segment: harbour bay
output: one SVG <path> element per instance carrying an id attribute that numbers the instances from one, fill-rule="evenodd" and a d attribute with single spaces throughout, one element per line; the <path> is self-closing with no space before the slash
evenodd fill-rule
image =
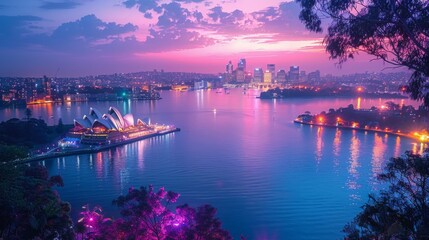
<path id="1" fill-rule="evenodd" d="M 367 198 L 367 194 L 380 188 L 375 179 L 389 157 L 402 155 L 405 150 L 421 151 L 423 146 L 413 140 L 385 134 L 305 126 L 293 123 L 294 118 L 305 111 L 316 113 L 332 108 L 345 107 L 349 104 L 363 108 L 380 105 L 391 99 L 299 99 L 265 100 L 257 99 L 258 91 L 249 90 L 244 94 L 242 89 L 232 89 L 230 95 L 214 91 L 162 92 L 162 100 L 156 101 L 93 102 L 64 105 L 32 105 L 33 117 L 45 119 L 50 125 L 56 124 L 60 118 L 67 124 L 71 124 L 73 119 L 87 113 L 90 107 L 105 109 L 112 105 L 125 113 L 132 113 L 139 118 L 149 118 L 153 122 L 172 124 L 181 128 L 181 132 L 144 140 L 102 152 L 47 160 L 42 162 L 48 169 L 51 175 L 60 174 L 64 179 L 65 187 L 58 190 L 63 200 L 71 202 L 73 209 L 73 217 L 77 218 L 80 208 L 83 204 L 101 205 L 106 216 L 115 216 L 118 211 L 111 205 L 111 201 L 132 186 L 136 187 L 152 184 L 157 188 L 161 186 L 180 193 L 179 203 L 188 203 L 195 206 L 207 203 L 214 205 L 225 227 L 237 238 L 242 234 L 250 239 L 341 239 L 341 228 L 353 218 Z M 2 109 L 1 121 L 14 117 L 23 118 L 25 114 L 23 109 Z M 417 104 L 406 100 L 393 100 L 402 101 L 406 104 Z"/>

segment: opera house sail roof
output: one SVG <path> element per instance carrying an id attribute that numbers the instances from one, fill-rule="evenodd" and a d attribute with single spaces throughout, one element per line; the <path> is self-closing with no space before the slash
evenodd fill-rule
<path id="1" fill-rule="evenodd" d="M 107 113 L 103 114 L 98 110 L 91 107 L 88 115 L 84 115 L 81 119 L 74 119 L 74 124 L 75 130 L 91 130 L 100 129 L 114 131 L 122 131 L 127 128 L 134 127 L 136 122 L 133 115 L 129 113 L 123 116 L 117 108 L 111 107 L 108 109 Z M 137 125 L 147 125 L 141 120 L 137 118 Z"/>

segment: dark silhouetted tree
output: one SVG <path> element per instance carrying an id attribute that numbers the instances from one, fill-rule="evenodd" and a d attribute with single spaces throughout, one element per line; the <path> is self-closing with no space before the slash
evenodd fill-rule
<path id="1" fill-rule="evenodd" d="M 58 193 L 51 188 L 54 186 L 64 186 L 61 177 L 57 176 L 49 177 L 46 169 L 42 166 L 22 166 L 16 167 L 4 164 L 0 166 L 0 228 L 1 238 L 8 239 L 52 239 L 56 238 L 67 239 L 74 239 L 74 233 L 70 216 L 69 216 L 71 208 L 69 204 L 60 200 Z"/>
<path id="2" fill-rule="evenodd" d="M 113 221 L 108 224 L 102 224 L 96 238 L 105 239 L 124 239 L 171 240 L 175 239 L 200 240 L 206 239 L 219 240 L 227 240 L 231 239 L 230 234 L 221 228 L 221 221 L 215 217 L 216 213 L 216 209 L 209 205 L 205 205 L 200 207 L 196 210 L 187 205 L 179 206 L 175 208 L 172 206 L 177 200 L 180 195 L 171 191 L 166 191 L 162 187 L 158 191 L 154 191 L 153 186 L 148 186 L 150 187 L 130 188 L 127 195 L 118 197 L 112 203 L 120 208 L 122 217 Z M 89 213 L 82 222 L 87 222 L 89 217 L 93 215 Z"/>
<path id="3" fill-rule="evenodd" d="M 330 22 L 324 41 L 325 46 L 332 59 L 337 59 L 341 64 L 349 58 L 353 58 L 356 53 L 360 51 L 365 52 L 395 66 L 403 66 L 413 71 L 407 89 L 413 99 L 423 100 L 425 105 L 429 106 L 429 86 L 427 82 L 429 75 L 429 1 L 425 0 L 297 0 L 303 6 L 299 17 L 310 31 L 322 32 L 322 18 Z"/>
<path id="4" fill-rule="evenodd" d="M 32 110 L 28 108 L 26 108 L 25 113 L 27 121 L 28 120 L 32 117 Z"/>
<path id="5" fill-rule="evenodd" d="M 56 132 L 60 134 L 64 132 L 64 125 L 62 119 L 63 118 L 59 118 L 58 125 L 56 127 Z"/>
<path id="6" fill-rule="evenodd" d="M 388 162 L 384 172 L 378 176 L 380 181 L 388 184 L 388 190 L 381 190 L 377 196 L 373 195 L 369 195 L 369 201 L 363 206 L 363 210 L 355 217 L 354 221 L 345 226 L 344 231 L 350 239 L 429 239 L 429 155 L 426 153 L 422 155 L 406 152 L 404 157 L 393 158 Z"/>

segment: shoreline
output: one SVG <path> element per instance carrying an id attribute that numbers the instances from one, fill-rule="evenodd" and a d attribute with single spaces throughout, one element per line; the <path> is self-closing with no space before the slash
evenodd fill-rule
<path id="1" fill-rule="evenodd" d="M 317 126 L 331 128 L 344 129 L 348 129 L 362 131 L 374 132 L 383 133 L 396 136 L 403 137 L 415 140 L 421 143 L 427 143 L 427 141 L 423 141 L 419 139 L 421 138 L 415 136 L 411 134 L 407 134 L 389 131 L 387 131 L 379 129 L 380 130 L 374 129 L 367 129 L 358 127 L 340 126 L 323 124 L 315 123 L 304 122 L 304 121 L 293 120 L 294 123 L 297 123 L 305 125 L 313 126 Z"/>
<path id="2" fill-rule="evenodd" d="M 107 150 L 116 147 L 142 140 L 159 136 L 167 135 L 168 134 L 181 131 L 181 128 L 175 128 L 170 130 L 159 132 L 154 133 L 143 136 L 130 139 L 115 143 L 105 145 L 97 146 L 91 146 L 74 149 L 58 152 L 52 152 L 38 155 L 26 158 L 3 163 L 6 164 L 10 163 L 14 165 L 22 164 L 39 161 L 54 158 L 68 156 L 83 154 L 95 153 Z"/>

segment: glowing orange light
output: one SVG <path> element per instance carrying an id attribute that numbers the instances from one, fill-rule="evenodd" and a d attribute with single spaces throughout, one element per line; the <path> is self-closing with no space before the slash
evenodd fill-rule
<path id="1" fill-rule="evenodd" d="M 362 92 L 363 90 L 363 88 L 362 87 L 358 87 L 357 90 L 357 91 Z"/>
<path id="2" fill-rule="evenodd" d="M 319 117 L 319 121 L 322 122 L 323 122 L 324 118 L 323 120 L 323 117 Z"/>

